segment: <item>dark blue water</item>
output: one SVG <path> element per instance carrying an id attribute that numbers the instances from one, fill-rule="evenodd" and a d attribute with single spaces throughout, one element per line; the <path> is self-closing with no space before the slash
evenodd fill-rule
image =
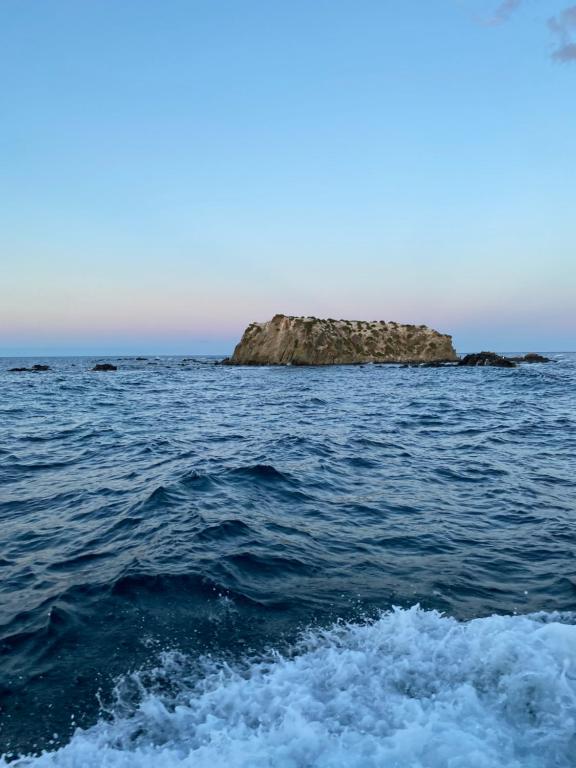
<path id="1" fill-rule="evenodd" d="M 372 766 L 576 766 L 576 613 L 576 355 L 562 354 L 548 365 L 523 365 L 515 369 L 459 368 L 432 369 L 377 366 L 318 368 L 233 368 L 181 358 L 119 359 L 117 373 L 92 373 L 92 359 L 0 360 L 0 755 L 48 752 L 33 763 L 68 766 Z M 8 367 L 47 361 L 53 370 L 45 373 L 9 373 Z"/>

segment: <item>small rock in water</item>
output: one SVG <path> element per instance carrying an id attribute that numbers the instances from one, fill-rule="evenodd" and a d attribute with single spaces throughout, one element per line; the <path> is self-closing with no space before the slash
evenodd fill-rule
<path id="1" fill-rule="evenodd" d="M 499 355 L 493 352 L 488 352 L 484 351 L 482 352 L 465 355 L 458 363 L 459 366 L 486 366 L 512 368 L 517 365 L 514 361 Z"/>
<path id="2" fill-rule="evenodd" d="M 50 366 L 43 364 L 34 364 L 31 368 L 23 367 L 18 367 L 10 368 L 8 372 L 42 372 L 50 370 Z"/>
<path id="3" fill-rule="evenodd" d="M 540 363 L 551 362 L 550 358 L 548 358 L 537 353 L 529 353 L 524 356 L 524 361 L 530 363 Z"/>
<path id="4" fill-rule="evenodd" d="M 508 358 L 514 362 L 535 363 L 544 363 L 551 362 L 551 359 L 541 355 L 537 353 L 529 353 L 523 356 Z"/>
<path id="5" fill-rule="evenodd" d="M 97 364 L 90 370 L 95 371 L 116 371 L 118 367 L 114 365 L 109 363 L 100 363 L 102 364 Z"/>

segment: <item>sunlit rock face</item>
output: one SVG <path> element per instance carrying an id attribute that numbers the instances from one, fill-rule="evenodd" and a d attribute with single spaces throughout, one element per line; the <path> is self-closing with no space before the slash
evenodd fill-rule
<path id="1" fill-rule="evenodd" d="M 454 361 L 458 359 L 452 343 L 452 337 L 438 332 L 425 326 L 403 325 L 393 322 L 377 321 L 373 322 L 295 317 L 277 314 L 268 322 L 251 324 L 245 331 L 231 358 L 224 361 L 228 365 L 332 365 L 368 363 L 398 363 L 413 362 Z"/>

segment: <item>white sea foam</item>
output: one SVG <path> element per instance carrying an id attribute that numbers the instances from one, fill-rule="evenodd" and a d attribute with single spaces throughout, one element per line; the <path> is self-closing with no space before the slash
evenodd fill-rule
<path id="1" fill-rule="evenodd" d="M 21 766 L 71 768 L 302 768 L 306 766 L 360 768 L 572 768 L 576 761 L 576 619 L 552 615 L 492 617 L 463 622 L 415 608 L 387 613 L 374 623 L 342 626 L 307 637 L 297 656 L 253 664 L 248 671 L 237 672 L 221 667 L 208 673 L 201 687 L 171 707 L 159 695 L 148 693 L 134 714 L 75 734 L 70 743 L 57 751 L 17 763 Z"/>

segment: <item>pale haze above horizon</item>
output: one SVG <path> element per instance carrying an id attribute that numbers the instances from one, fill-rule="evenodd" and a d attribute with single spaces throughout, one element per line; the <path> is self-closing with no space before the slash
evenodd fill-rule
<path id="1" fill-rule="evenodd" d="M 562 351 L 576 350 L 576 6 L 565 1 L 421 0 L 245 0 L 1 0 L 0 13 L 0 355 L 131 354 L 228 354 L 249 322 L 268 320 L 276 313 L 425 324 L 453 336 L 457 350 Z"/>

